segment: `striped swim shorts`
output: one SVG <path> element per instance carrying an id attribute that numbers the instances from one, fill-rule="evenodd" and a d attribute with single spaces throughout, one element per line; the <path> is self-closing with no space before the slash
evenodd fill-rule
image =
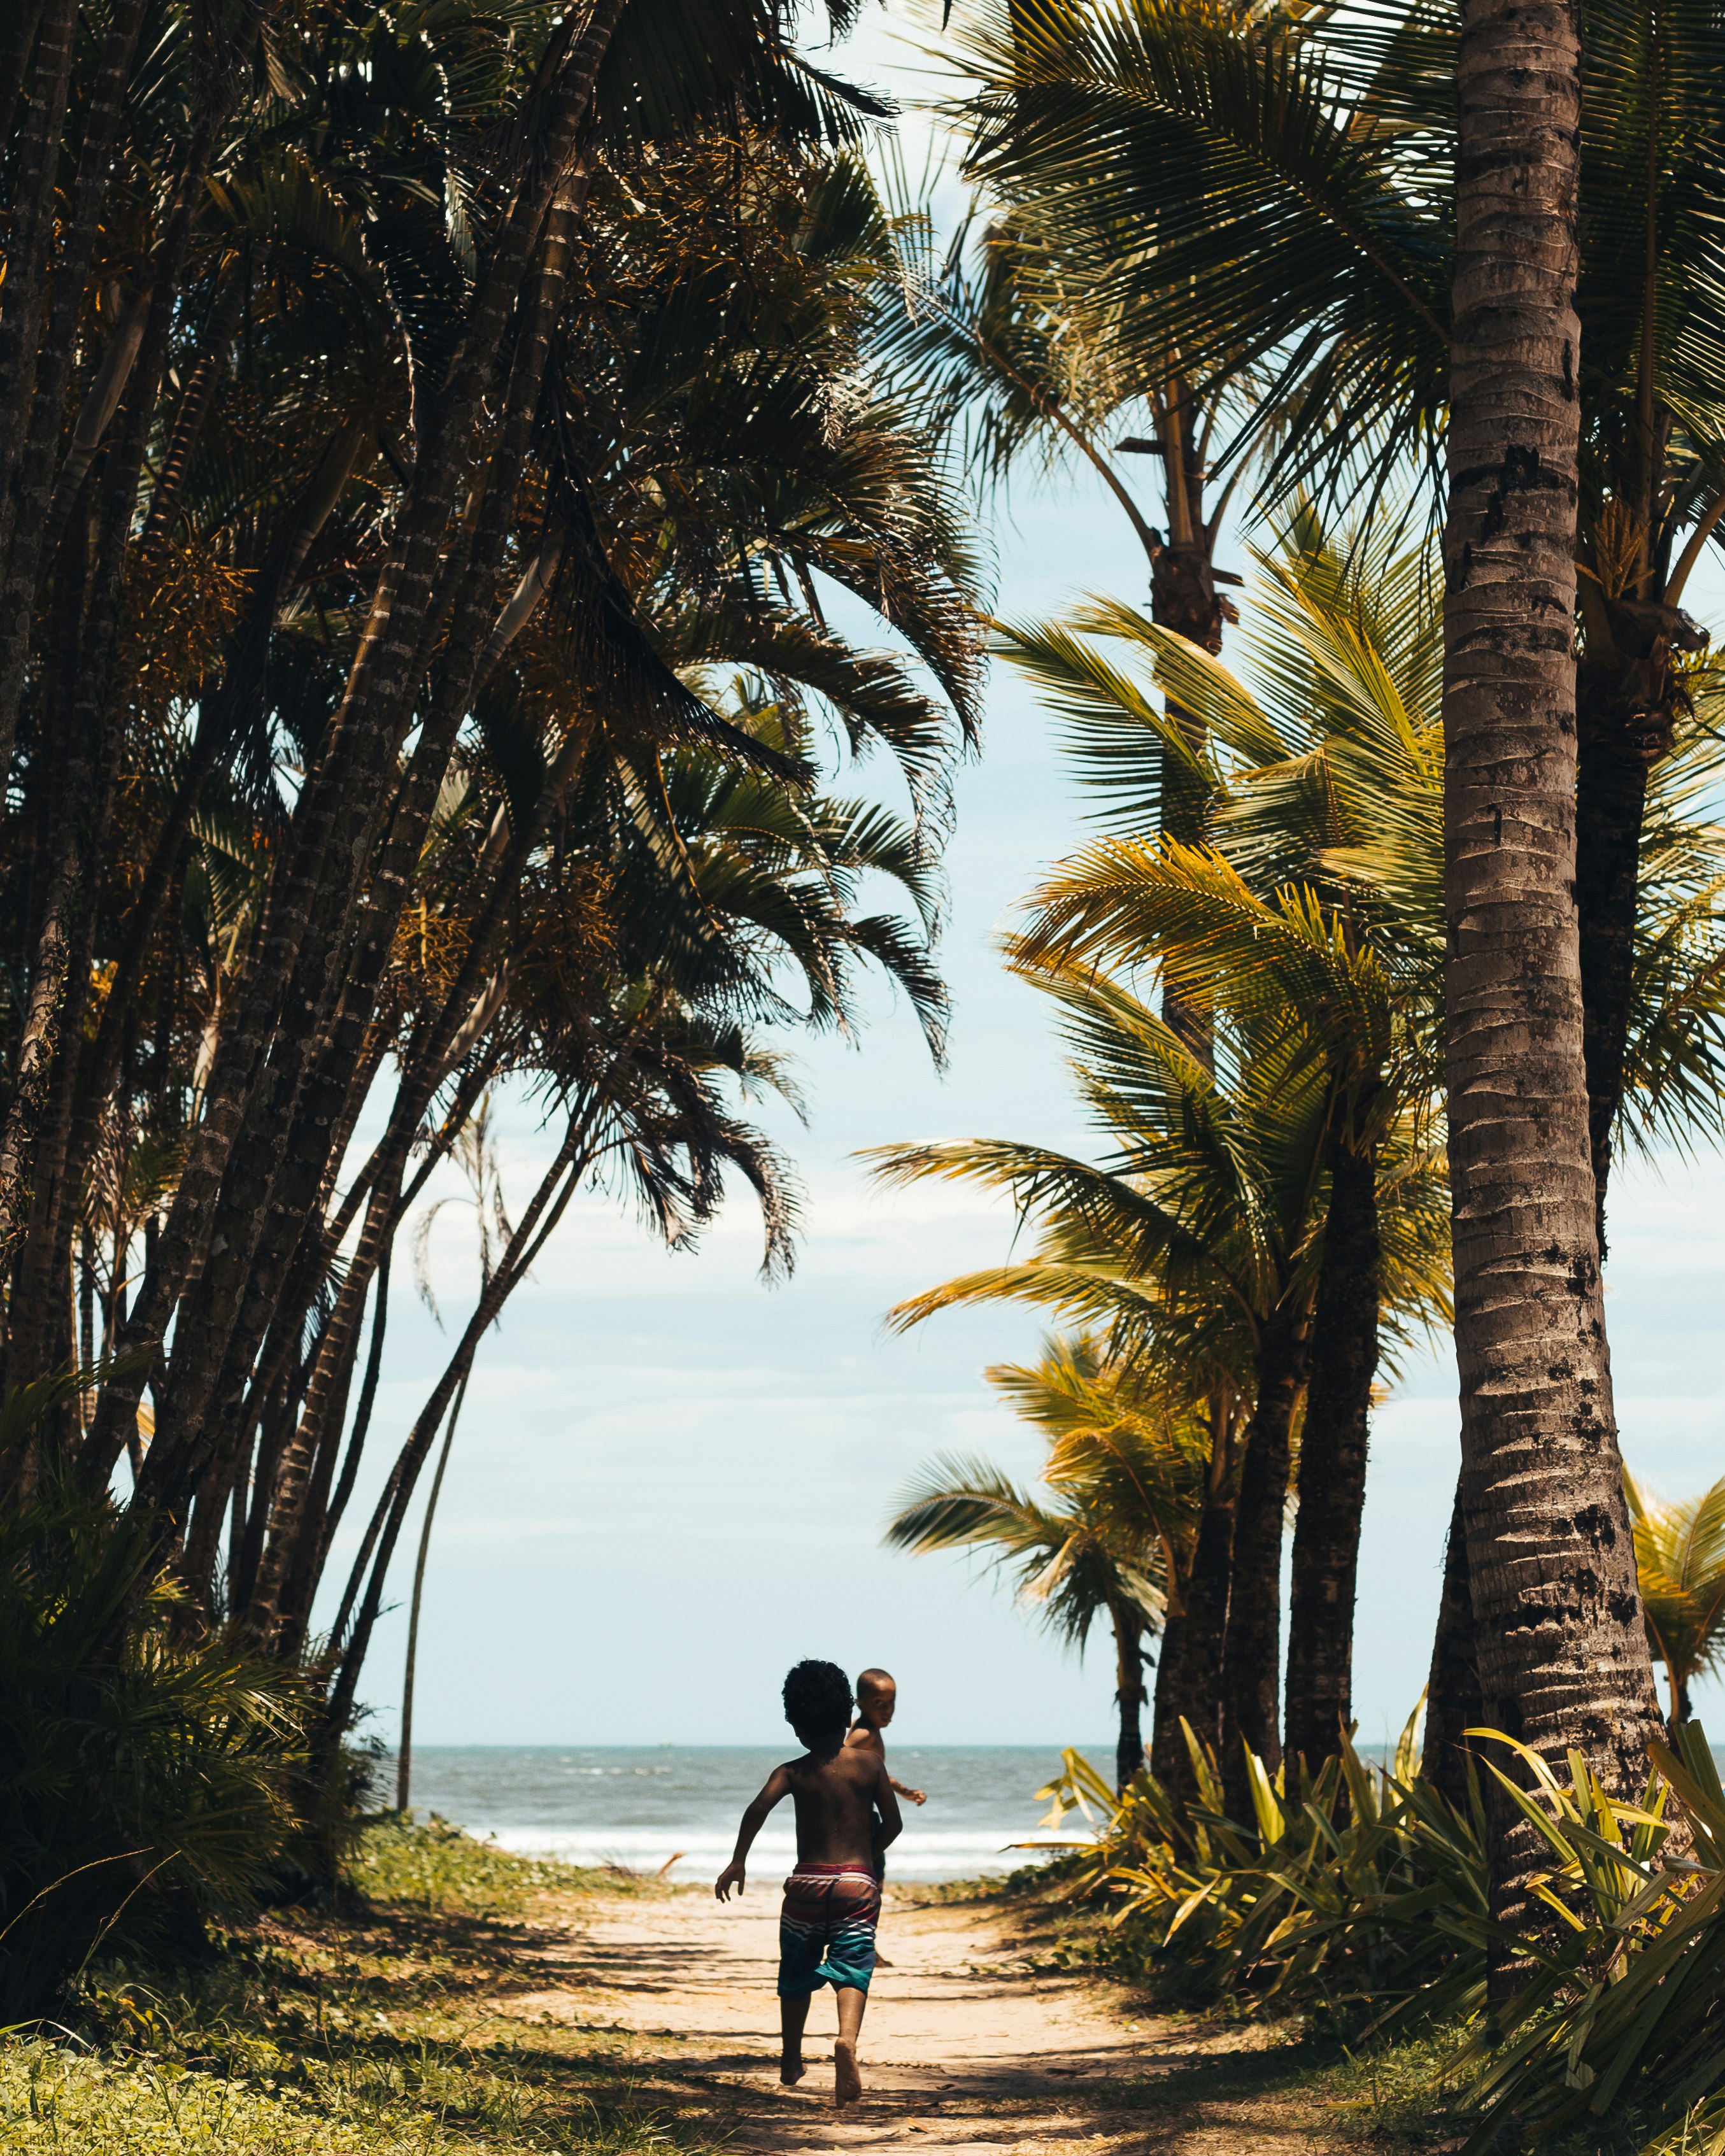
<path id="1" fill-rule="evenodd" d="M 778 1989 L 781 1997 L 807 1996 L 824 1984 L 868 1990 L 875 1962 L 875 1939 L 882 1895 L 876 1872 L 865 1866 L 800 1864 L 785 1882 L 780 1929 L 780 1962 Z"/>

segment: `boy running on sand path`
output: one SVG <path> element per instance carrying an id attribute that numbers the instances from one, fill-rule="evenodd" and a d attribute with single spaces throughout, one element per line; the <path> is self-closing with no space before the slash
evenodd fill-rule
<path id="1" fill-rule="evenodd" d="M 716 1883 L 716 1897 L 727 1902 L 732 1887 L 745 1891 L 747 1854 L 769 1814 L 788 1793 L 795 1800 L 797 1866 L 785 1884 L 780 1930 L 781 2081 L 793 2086 L 805 2072 L 800 2049 L 811 1996 L 823 1984 L 832 1983 L 837 1994 L 839 2031 L 834 2051 L 834 2102 L 843 2107 L 862 2094 L 856 2051 L 875 1958 L 875 1931 L 880 1905 L 880 1854 L 901 1830 L 901 1816 L 882 1755 L 845 1743 L 854 1702 L 848 1678 L 831 1662 L 806 1660 L 789 1671 L 783 1686 L 784 1712 L 805 1753 L 777 1768 L 743 1814 L 733 1857 Z"/>

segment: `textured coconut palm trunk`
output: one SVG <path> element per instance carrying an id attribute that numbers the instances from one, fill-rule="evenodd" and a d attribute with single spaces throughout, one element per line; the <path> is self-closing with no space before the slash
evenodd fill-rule
<path id="1" fill-rule="evenodd" d="M 1648 765 L 1609 712 L 1589 714 L 1583 706 L 1578 793 L 1578 909 L 1584 1063 L 1589 1091 L 1589 1147 L 1595 1191 L 1596 1232 L 1603 1256 L 1606 1195 L 1611 1161 L 1613 1129 L 1621 1096 L 1632 977 L 1635 921 L 1638 899 L 1640 840 L 1647 787 Z"/>
<path id="2" fill-rule="evenodd" d="M 1151 1763 L 1153 1775 L 1178 1803 L 1190 1804 L 1199 1791 L 1182 1722 L 1214 1753 L 1220 1750 L 1224 1647 L 1227 1625 L 1234 1539 L 1235 1482 L 1231 1414 L 1225 1401 L 1213 1407 L 1211 1455 L 1203 1506 L 1178 1613 L 1171 1612 L 1163 1635 L 1154 1692 Z"/>
<path id="3" fill-rule="evenodd" d="M 1281 1308 L 1261 1322 L 1257 1358 L 1257 1397 L 1243 1447 L 1224 1658 L 1221 1761 L 1224 1792 L 1231 1817 L 1249 1822 L 1254 1815 L 1245 1750 L 1250 1747 L 1273 1772 L 1282 1758 L 1279 1726 L 1281 1625 L 1281 1567 L 1293 1424 L 1305 1375 L 1307 1342 L 1300 1317 Z"/>
<path id="4" fill-rule="evenodd" d="M 1341 1732 L 1352 1725 L 1351 1672 L 1358 1566 L 1366 1481 L 1371 1397 L 1379 1354 L 1381 1239 L 1377 1202 L 1375 1151 L 1338 1142 L 1332 1148 L 1332 1180 L 1314 1319 L 1310 1376 L 1298 1470 L 1298 1508 L 1293 1543 L 1284 1740 L 1290 1758 L 1305 1757 L 1312 1769 L 1337 1748 Z"/>
<path id="5" fill-rule="evenodd" d="M 1466 0 L 1460 52 L 1457 225 L 1445 560 L 1445 664 L 1447 1080 L 1466 1552 L 1486 1720 L 1555 1758 L 1578 1747 L 1614 1792 L 1638 1787 L 1657 1717 L 1618 1452 L 1599 1270 L 1584 1060 L 1575 880 L 1576 685 L 1574 643 L 1579 328 L 1575 308 L 1580 83 L 1579 18 L 1564 0 Z M 1529 1889 L 1542 1845 L 1506 1804 L 1493 1805 L 1493 1911 L 1511 1927 L 1538 1921 Z"/>
<path id="6" fill-rule="evenodd" d="M 1122 1603 L 1111 1604 L 1110 1614 L 1116 1646 L 1118 1729 L 1116 1765 L 1116 1789 L 1122 1791 L 1144 1764 L 1145 1754 L 1142 1732 L 1142 1715 L 1147 1693 L 1143 1678 L 1142 1622 L 1135 1611 Z"/>
<path id="7" fill-rule="evenodd" d="M 1466 1743 L 1466 1732 L 1485 1724 L 1475 1649 L 1471 1580 L 1461 1480 L 1459 1476 L 1447 1535 L 1439 1614 L 1428 1681 L 1421 1773 L 1425 1779 L 1459 1810 L 1468 1804 L 1467 1752 L 1477 1747 Z"/>
<path id="8" fill-rule="evenodd" d="M 1577 891 L 1583 1009 L 1583 1044 L 1589 1102 L 1589 1137 L 1602 1257 L 1615 1125 L 1622 1101 L 1632 995 L 1641 839 L 1651 770 L 1671 752 L 1682 688 L 1674 654 L 1702 648 L 1707 635 L 1664 598 L 1665 582 L 1656 564 L 1646 582 L 1654 596 L 1644 603 L 1604 600 L 1591 591 L 1584 595 L 1584 649 L 1577 670 Z"/>
<path id="9" fill-rule="evenodd" d="M 1204 517 L 1204 468 L 1199 439 L 1203 414 L 1194 401 L 1189 382 L 1177 374 L 1170 378 L 1156 400 L 1168 529 L 1166 541 L 1151 554 L 1152 620 L 1214 654 L 1221 651 L 1224 620 L 1238 616 L 1216 593 L 1214 555 L 1215 526 Z M 1201 842 L 1209 793 L 1205 785 L 1169 750 L 1162 756 L 1160 825 L 1163 834 L 1189 846 Z M 1193 1008 L 1164 988 L 1162 1017 L 1185 1049 L 1208 1070 L 1214 1070 L 1214 1028 L 1210 1013 Z M 1169 699 L 1166 713 L 1196 750 L 1203 747 L 1204 728 L 1198 716 Z"/>

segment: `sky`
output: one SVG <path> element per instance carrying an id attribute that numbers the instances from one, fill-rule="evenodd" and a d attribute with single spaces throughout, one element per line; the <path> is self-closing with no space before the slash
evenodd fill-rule
<path id="1" fill-rule="evenodd" d="M 908 1007 L 881 990 L 860 1039 L 794 1043 L 812 1121 L 762 1116 L 798 1162 L 805 1191 L 800 1258 L 788 1284 L 761 1283 L 759 1223 L 740 1191 L 694 1253 L 665 1254 L 629 1214 L 599 1194 L 579 1201 L 480 1350 L 440 1503 L 428 1573 L 414 1726 L 423 1744 L 775 1743 L 783 1733 L 777 1692 L 785 1667 L 806 1654 L 896 1671 L 901 1743 L 1100 1744 L 1111 1726 L 1112 1678 L 1106 1639 L 1081 1661 L 1043 1635 L 1004 1589 L 963 1557 L 904 1558 L 880 1548 L 880 1525 L 896 1491 L 937 1453 L 978 1453 L 1028 1480 L 1040 1444 L 991 1394 L 984 1368 L 1034 1354 L 1035 1318 L 1008 1305 L 938 1317 L 906 1337 L 886 1330 L 885 1312 L 906 1295 L 1006 1254 L 1012 1219 L 982 1196 L 932 1185 L 888 1197 L 871 1188 L 859 1152 L 892 1142 L 996 1135 L 1085 1150 L 1086 1139 L 1037 996 L 1001 971 L 994 942 L 1040 872 L 1083 835 L 1082 812 L 1030 693 L 1000 666 L 991 675 L 982 753 L 959 772 L 942 962 L 955 998 L 947 1070 L 934 1071 Z M 1615 1185 L 1606 1295 L 1623 1447 L 1632 1470 L 1664 1495 L 1687 1494 L 1725 1473 L 1725 1410 L 1716 1381 L 1717 1312 L 1725 1280 L 1725 1163 L 1631 1163 Z M 1453 1363 L 1434 1352 L 1374 1415 L 1356 1627 L 1355 1702 L 1363 1740 L 1394 1735 L 1425 1681 L 1458 1450 Z M 1020 485 L 989 513 L 1003 615 L 1050 615 L 1086 591 L 1142 599 L 1143 561 L 1117 507 L 1086 475 Z M 477 1278 L 471 1213 L 453 1204 L 439 1214 L 429 1249 L 447 1336 L 402 1285 L 393 1305 L 372 1450 L 384 1458 L 408 1430 L 444 1363 Z M 363 1686 L 375 1735 L 395 1737 L 412 1548 L 405 1543 Z M 525 1102 L 500 1106 L 506 1185 L 520 1204 L 551 1150 Z M 927 79 L 877 18 L 865 27 L 854 73 L 915 95 Z M 1725 579 L 1712 562 L 1692 607 L 1725 628 Z M 1717 1722 L 1722 1702 L 1703 1685 L 1697 1705 Z M 355 1505 L 331 1575 L 365 1508 Z"/>

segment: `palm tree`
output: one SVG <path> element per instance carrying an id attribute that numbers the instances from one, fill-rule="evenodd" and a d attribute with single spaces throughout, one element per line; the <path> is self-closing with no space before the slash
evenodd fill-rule
<path id="1" fill-rule="evenodd" d="M 976 721 L 979 664 L 968 535 L 929 433 L 887 392 L 871 353 L 875 294 L 897 275 L 890 218 L 850 143 L 870 101 L 802 65 L 768 0 L 721 9 L 603 8 L 584 26 L 463 0 L 428 28 L 392 8 L 301 10 L 266 80 L 223 30 L 162 48 L 130 93 L 97 98 L 125 44 L 81 39 L 72 54 L 66 153 L 100 194 L 113 178 L 93 110 L 163 182 L 94 272 L 86 201 L 41 228 L 48 285 L 12 244 L 0 320 L 0 375 L 22 393 L 0 426 L 0 470 L 14 477 L 0 543 L 0 734 L 11 757 L 5 901 L 21 998 L 1 1043 L 13 1081 L 0 1108 L 0 1206 L 30 1200 L 7 1256 L 5 1350 L 14 1379 L 64 1359 L 80 1330 L 114 1335 L 101 1388 L 55 1408 L 53 1435 L 104 1488 L 122 1455 L 206 1615 L 219 1600 L 295 1651 L 369 1429 L 391 1243 L 489 1086 L 603 1063 L 625 1034 L 664 1048 L 693 1128 L 774 1061 L 748 1024 L 850 1025 L 859 972 L 882 966 L 906 987 L 937 1052 L 945 1003 L 930 954 L 949 767 Z M 810 783 L 826 742 L 885 746 L 911 792 L 908 819 Z M 859 592 L 893 644 L 868 649 L 823 613 L 822 584 Z M 79 308 L 69 341 L 33 352 L 33 288 Z M 339 88 L 397 44 L 415 57 L 357 105 Z M 728 686 L 740 666 L 771 678 L 782 714 L 764 718 Z M 29 95 L 49 168 L 54 101 L 45 74 Z M 906 916 L 862 901 L 880 871 L 906 893 Z M 568 126 L 583 131 L 579 174 L 552 172 Z M 54 532 L 28 526 L 44 458 Z M 179 141 L 203 86 L 228 100 Z M 119 1204 L 128 1147 L 144 1202 Z M 375 1352 L 358 1369 L 368 1301 Z"/>
<path id="2" fill-rule="evenodd" d="M 394 1461 L 337 1639 L 322 1743 L 352 1702 L 391 1555 L 479 1341 L 574 1192 L 598 1177 L 674 1244 L 691 1241 L 741 1176 L 762 1198 L 770 1269 L 790 1261 L 797 1214 L 788 1168 L 746 1117 L 752 1093 L 784 1082 L 784 1029 L 854 1025 L 863 970 L 902 983 L 937 1053 L 945 998 L 931 954 L 951 765 L 978 721 L 977 562 L 937 440 L 883 377 L 875 300 L 898 277 L 891 221 L 855 146 L 879 103 L 802 59 L 780 0 L 607 0 L 572 16 L 533 0 L 306 6 L 264 17 L 173 18 L 32 2 L 7 23 L 18 126 L 0 177 L 8 245 L 0 316 L 0 937 L 16 990 L 0 1014 L 0 1378 L 13 1390 L 107 1334 L 103 1364 L 0 1455 L 0 1506 L 65 1460 L 99 1496 L 126 1457 L 141 1579 L 170 1568 L 188 1629 L 234 1619 L 290 1682 L 372 1424 L 393 1244 L 489 1088 L 512 1082 L 550 1105 L 553 1167 Z M 884 747 L 911 798 L 902 818 L 819 782 L 849 750 Z M 832 624 L 834 588 L 861 601 L 886 649 Z M 727 686 L 738 669 L 773 681 L 776 714 Z"/>
<path id="3" fill-rule="evenodd" d="M 1256 362 L 1269 377 L 1259 408 L 1276 416 L 1267 482 L 1271 495 L 1307 484 L 1343 501 L 1362 486 L 1368 501 L 1411 454 L 1435 478 L 1452 372 L 1450 285 L 1455 268 L 1457 15 L 1432 4 L 1298 12 L 1259 3 L 1217 9 L 1203 0 L 981 0 L 958 19 L 958 62 L 975 90 L 953 103 L 952 117 L 968 136 L 968 167 L 991 198 L 1033 229 L 1081 328 L 1106 326 L 1098 362 L 1111 374 L 1149 381 L 1171 347 L 1198 377 Z M 1725 332 L 1725 244 L 1710 211 L 1725 143 L 1725 32 L 1711 13 L 1645 7 L 1596 15 L 1579 59 L 1579 194 L 1563 228 L 1581 244 L 1564 411 L 1579 420 L 1581 590 L 1577 876 L 1591 1152 L 1602 1203 L 1610 1163 L 1637 906 L 1636 857 L 1649 769 L 1668 753 L 1686 692 L 1683 651 L 1702 639 L 1679 609 L 1701 552 L 1725 518 L 1725 404 L 1714 355 Z"/>
<path id="4" fill-rule="evenodd" d="M 963 1548 L 992 1552 L 991 1566 L 1014 1573 L 1016 1594 L 1050 1629 L 1081 1651 L 1097 1619 L 1106 1615 L 1114 1642 L 1119 1724 L 1116 1785 L 1122 1790 L 1142 1763 L 1143 1636 L 1166 1624 L 1181 1548 L 1193 1526 L 1202 1466 L 1200 1440 L 1189 1415 L 1169 1409 L 1128 1365 L 1111 1363 L 1091 1337 L 1048 1340 L 1038 1363 L 992 1368 L 987 1378 L 1047 1435 L 1050 1450 L 1041 1474 L 1053 1502 L 1040 1502 L 983 1460 L 941 1455 L 896 1498 L 885 1536 L 889 1547 L 919 1553 Z"/>
<path id="5" fill-rule="evenodd" d="M 1286 1744 L 1317 1762 L 1350 1722 L 1352 1626 L 1369 1412 L 1380 1350 L 1383 1261 L 1376 1158 L 1389 1127 L 1424 1112 L 1431 1091 L 1430 1041 L 1437 989 L 1435 929 L 1409 915 L 1404 891 L 1373 892 L 1349 857 L 1383 834 L 1386 779 L 1402 783 L 1427 754 L 1437 628 L 1412 558 L 1375 547 L 1335 547 L 1308 514 L 1270 559 L 1249 643 L 1257 693 L 1208 655 L 1125 607 L 1096 601 L 1065 624 L 1006 629 L 998 641 L 1065 718 L 1075 762 L 1110 834 L 1061 866 L 1035 896 L 1040 910 L 1019 951 L 1158 967 L 1165 996 L 1203 1009 L 1263 998 L 1293 1006 L 1332 1087 L 1324 1227 L 1300 1463 L 1287 1674 Z M 1145 843 L 1159 736 L 1192 763 L 1215 852 Z M 1115 654 L 1148 660 L 1175 720 L 1137 690 Z M 1432 1314 L 1447 1312 L 1441 1282 L 1433 1281 Z"/>
<path id="6" fill-rule="evenodd" d="M 1217 1074 L 1204 1070 L 1135 993 L 1085 956 L 1039 956 L 1024 947 L 1016 968 L 1055 1003 L 1086 1104 L 1111 1150 L 1107 1165 L 1095 1166 L 1040 1147 L 997 1142 L 880 1149 L 876 1173 L 892 1183 L 933 1174 L 1005 1189 L 1043 1231 L 1031 1259 L 961 1278 L 900 1306 L 893 1322 L 906 1325 L 958 1304 L 1009 1296 L 1057 1311 L 1065 1322 L 1109 1325 L 1116 1353 L 1150 1353 L 1183 1372 L 1188 1398 L 1205 1402 L 1211 1448 L 1204 1501 L 1183 1598 L 1188 1617 L 1158 1676 L 1156 1770 L 1181 1782 L 1179 1719 L 1221 1750 L 1232 1803 L 1249 1802 L 1242 1747 L 1277 1758 L 1281 1621 L 1280 1558 L 1296 1417 L 1307 1375 L 1312 1302 L 1320 1275 L 1336 1091 L 1292 998 L 1261 991 L 1217 1016 Z M 1442 1185 L 1428 1145 L 1403 1122 L 1387 1130 L 1376 1161 L 1386 1217 L 1398 1220 L 1384 1289 L 1388 1306 L 1418 1312 L 1442 1285 L 1442 1242 L 1433 1207 Z M 1167 855 L 1191 866 L 1190 893 L 1200 901 L 1226 866 L 1168 845 Z M 1311 923 L 1269 921 L 1292 943 Z"/>
<path id="7" fill-rule="evenodd" d="M 1625 1795 L 1639 1785 L 1657 1715 L 1617 1443 L 1599 1265 L 1598 1189 L 1590 1142 L 1575 850 L 1575 570 L 1581 416 L 1574 390 L 1581 326 L 1574 311 L 1581 82 L 1578 18 L 1553 14 L 1531 50 L 1511 0 L 1466 0 L 1460 54 L 1445 613 L 1446 1075 L 1465 1516 L 1478 1671 L 1486 1717 L 1553 1758 L 1579 1748 L 1607 1789 Z M 1512 1927 L 1536 1915 L 1532 1883 L 1544 1852 L 1527 1819 L 1495 1799 L 1492 1914 Z"/>
<path id="8" fill-rule="evenodd" d="M 1436 1088 L 1442 960 L 1442 735 L 1438 712 L 1440 623 L 1422 552 L 1376 539 L 1333 545 L 1307 513 L 1263 568 L 1245 680 L 1117 603 L 1093 601 L 1065 623 L 1011 628 L 999 640 L 1064 720 L 1070 752 L 1107 825 L 1131 835 L 1154 817 L 1147 745 L 1173 732 L 1134 676 L 1134 661 L 1204 726 L 1210 766 L 1208 838 L 1260 899 L 1286 911 L 1281 892 L 1296 886 L 1316 894 L 1345 942 L 1376 954 L 1394 1011 L 1394 1065 L 1367 1065 L 1368 1084 L 1392 1083 L 1416 1109 Z M 1717 911 L 1724 863 L 1706 796 L 1717 762 L 1717 685 L 1697 672 L 1692 710 L 1650 790 L 1618 1140 L 1689 1142 L 1717 1124 L 1724 1014 Z M 1320 1333 L 1344 1365 L 1332 1389 L 1316 1371 L 1301 1468 L 1289 1670 L 1289 1741 L 1327 1745 L 1345 1698 L 1346 1610 L 1363 1491 L 1363 1430 L 1372 1380 L 1370 1300 L 1361 1296 L 1351 1326 L 1338 1326 L 1333 1303 Z M 1168 889 L 1172 870 L 1125 835 L 1090 850 L 1050 887 L 1060 933 L 1117 957 L 1134 942 L 1192 938 L 1187 964 L 1222 980 L 1221 953 L 1200 934 L 1189 895 Z M 1441 1772 L 1461 1731 L 1482 1716 L 1454 1693 L 1471 1665 L 1471 1647 L 1444 1635 L 1435 1647 L 1427 1756 Z M 1443 1602 L 1451 1624 L 1469 1608 L 1465 1568 Z M 1328 1280 L 1345 1299 L 1347 1277 L 1327 1245 Z M 1350 1273 L 1363 1286 L 1371 1270 L 1368 1240 Z"/>
<path id="9" fill-rule="evenodd" d="M 876 966 L 904 988 L 938 1054 L 946 998 L 925 941 L 937 905 L 938 875 L 909 820 L 841 796 L 800 794 L 768 774 L 737 774 L 726 755 L 705 747 L 620 763 L 606 743 L 593 743 L 590 766 L 572 776 L 583 819 L 566 822 L 563 847 L 542 857 L 521 897 L 519 941 L 486 1006 L 487 1027 L 510 1048 L 506 1068 L 544 1091 L 565 1128 L 563 1146 L 536 1204 L 554 1222 L 578 1186 L 616 1175 L 642 1198 L 645 1216 L 673 1245 L 691 1240 L 720 1202 L 720 1163 L 737 1166 L 763 1199 L 771 1271 L 789 1263 L 794 1206 L 784 1166 L 724 1101 L 726 1091 L 797 1092 L 783 1058 L 735 1015 L 743 998 L 765 1021 L 819 1028 L 854 1024 L 859 970 Z M 308 1620 L 316 1572 L 295 1568 L 309 1537 L 327 1548 L 326 1508 L 341 1434 L 341 1409 L 368 1284 L 398 1216 L 425 1180 L 426 1162 L 403 1187 L 399 1162 L 382 1174 L 374 1158 L 347 1201 L 365 1200 L 359 1242 L 315 1344 L 298 1419 L 271 1477 L 276 1487 L 264 1563 L 248 1602 L 252 1623 L 298 1632 Z M 739 736 L 776 753 L 800 752 L 811 721 L 740 676 L 721 700 Z M 374 1551 L 386 1563 L 424 1460 L 422 1414 L 351 1583 L 346 1604 L 358 1607 Z M 490 843 L 480 817 L 465 814 L 421 869 L 432 889 L 464 890 L 471 852 Z M 569 929 L 589 897 L 600 869 L 612 921 L 603 968 Z M 435 1427 L 461 1385 L 488 1319 L 470 1320 L 443 1379 Z M 484 1283 L 479 1303 L 495 1315 L 526 1271 L 517 1253 Z M 902 891 L 916 918 L 857 909 L 864 883 Z M 444 1118 L 437 1158 L 460 1142 Z"/>
<path id="10" fill-rule="evenodd" d="M 1725 1478 L 1696 1498 L 1662 1503 L 1625 1474 L 1625 1488 L 1633 1527 L 1637 1570 L 1651 1651 L 1666 1666 L 1670 1697 L 1669 1732 L 1675 1744 L 1679 1726 L 1692 1716 L 1688 1687 L 1701 1675 L 1716 1673 L 1725 1660 Z"/>
<path id="11" fill-rule="evenodd" d="M 501 1165 L 490 1129 L 490 1098 L 485 1095 L 455 1141 L 451 1157 L 469 1186 L 466 1198 L 441 1197 L 424 1209 L 414 1232 L 416 1284 L 433 1317 L 442 1325 L 429 1272 L 429 1238 L 439 1212 L 452 1202 L 471 1206 L 476 1219 L 480 1296 L 490 1288 L 499 1250 L 508 1246 L 512 1236 L 501 1184 Z M 429 1548 L 438 1504 L 471 1375 L 470 1369 L 464 1373 L 454 1401 L 428 1496 L 415 1560 L 405 1654 L 397 1761 L 395 1807 L 398 1812 L 408 1809 L 411 1794 L 413 1722 L 419 1625 Z"/>
<path id="12" fill-rule="evenodd" d="M 1028 455 L 1076 454 L 1090 465 L 1119 504 L 1147 560 L 1152 619 L 1204 649 L 1220 650 L 1224 623 L 1238 621 L 1237 608 L 1217 588 L 1242 579 L 1215 565 L 1216 543 L 1253 449 L 1276 424 L 1274 407 L 1257 402 L 1255 381 L 1240 379 L 1236 358 L 1195 373 L 1170 344 L 1147 378 L 1142 366 L 1110 364 L 1111 313 L 1091 321 L 1080 292 L 1062 278 L 1059 250 L 1040 243 L 1033 217 L 1004 209 L 985 220 L 966 219 L 937 270 L 911 254 L 911 301 L 890 319 L 886 347 L 907 394 L 960 444 L 963 464 L 978 484 L 992 485 Z M 1189 844 L 1199 836 L 1205 802 L 1199 759 L 1187 752 L 1202 746 L 1201 721 L 1170 706 L 1184 739 L 1163 752 L 1156 789 L 1162 830 Z M 1126 455 L 1153 455 L 1159 465 L 1164 528 L 1148 524 L 1120 464 Z M 1201 1062 L 1212 1055 L 1204 1019 L 1164 994 L 1163 1016 Z M 1105 442 L 1104 434 L 1140 414 L 1151 433 Z M 904 220 L 907 232 L 925 237 L 932 223 L 927 214 Z"/>

